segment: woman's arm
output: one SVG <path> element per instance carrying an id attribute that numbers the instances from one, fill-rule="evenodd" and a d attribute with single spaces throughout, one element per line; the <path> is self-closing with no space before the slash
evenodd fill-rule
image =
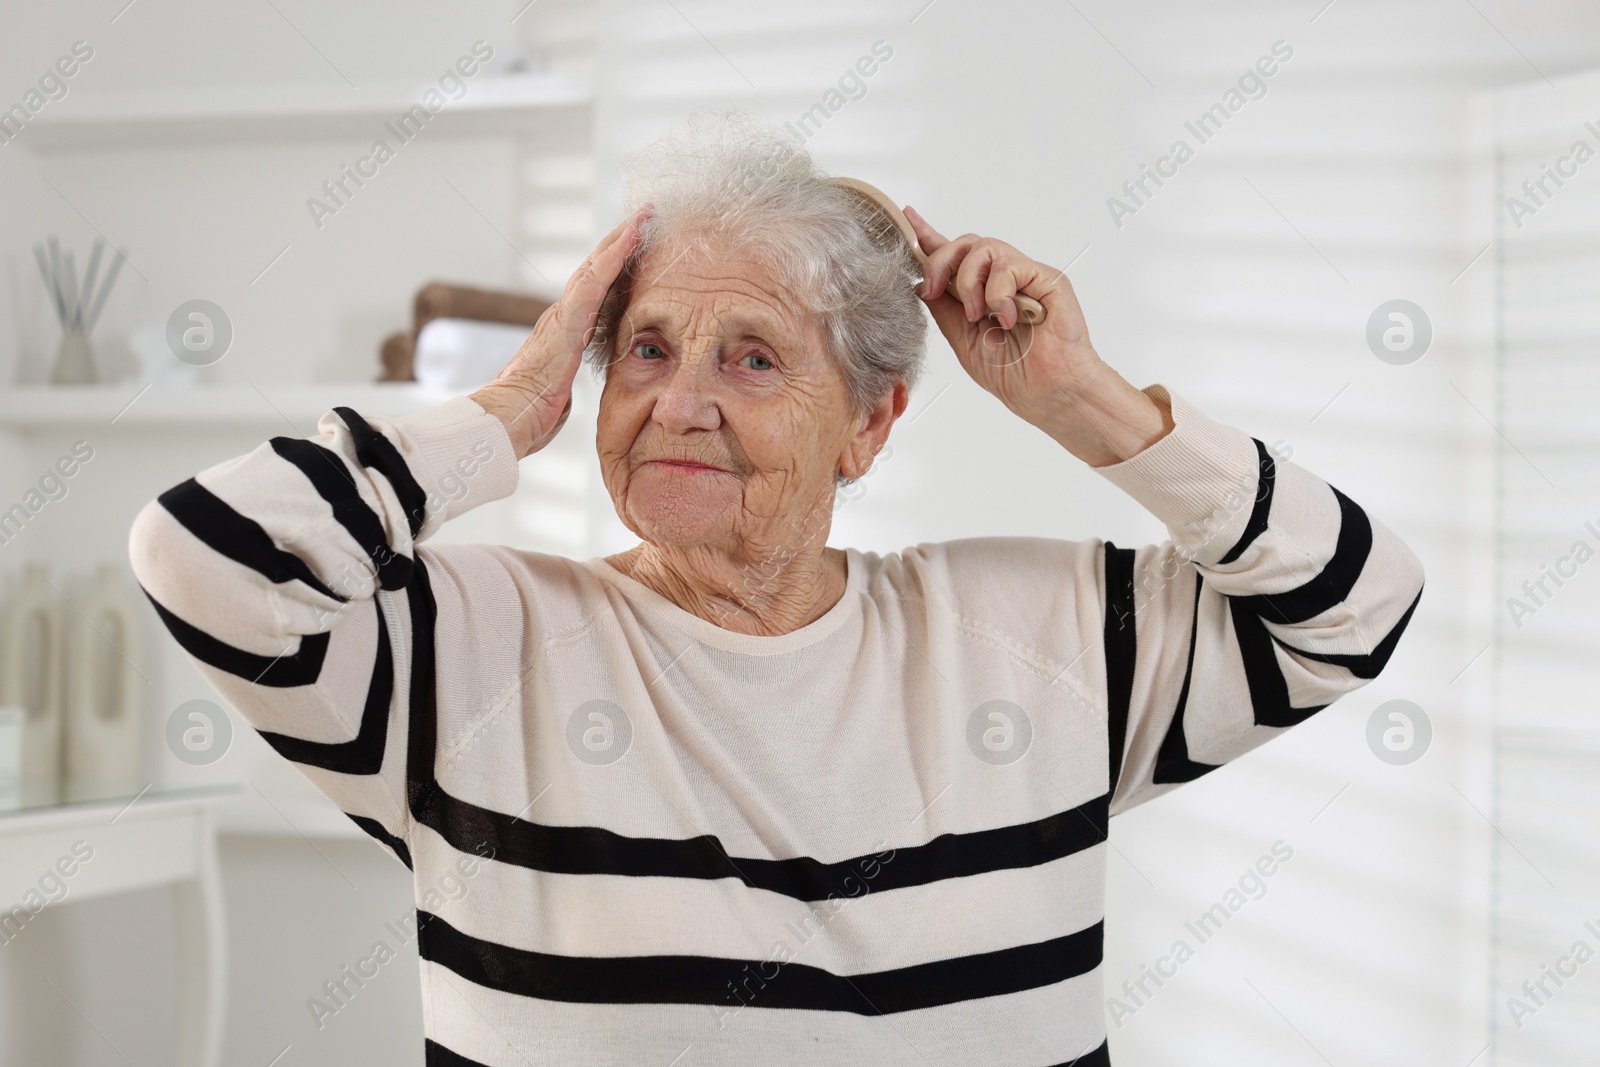
<path id="1" fill-rule="evenodd" d="M 1038 264 L 1005 243 L 970 235 L 948 242 L 908 208 L 929 260 L 922 295 L 969 374 L 1010 408 L 1121 487 L 1166 524 L 1172 540 L 1135 550 L 1104 544 L 1100 556 L 1104 689 L 1112 812 L 1124 810 L 1241 755 L 1375 677 L 1385 667 L 1420 600 L 1424 571 L 1415 553 L 1350 498 L 1237 429 L 1216 423 L 1159 385 L 1137 391 L 1098 357 L 1065 273 Z M 1013 296 L 1020 291 L 1044 303 L 1048 319 L 1037 327 L 1017 326 Z M 946 292 L 952 275 L 970 299 L 965 305 Z"/>
<path id="2" fill-rule="evenodd" d="M 1129 460 L 1097 468 L 1165 523 L 1172 540 L 1135 549 L 1102 546 L 1107 723 L 1114 754 L 1112 813 L 1159 795 L 1249 751 L 1375 678 L 1388 662 L 1420 601 L 1425 576 L 1419 559 L 1397 536 L 1341 491 L 1236 429 L 1217 423 L 1159 385 L 1144 391 L 1173 412 L 1175 429 Z"/>
<path id="3" fill-rule="evenodd" d="M 409 597 L 420 545 L 453 516 L 514 490 L 518 467 L 503 425 L 464 396 L 424 412 L 398 419 L 366 418 L 343 406 L 322 417 L 312 439 L 275 438 L 244 456 L 213 466 L 165 492 L 140 511 L 130 531 L 129 548 L 134 574 L 167 628 L 225 700 L 357 822 L 403 858 L 410 821 L 405 789 L 407 676 L 394 665 L 409 658 L 403 637 L 412 629 Z"/>
<path id="4" fill-rule="evenodd" d="M 493 384 L 420 413 L 393 419 L 363 416 L 343 406 L 322 417 L 311 439 L 276 438 L 245 455 L 202 471 L 143 507 L 131 528 L 129 549 L 135 575 L 170 632 L 229 704 L 363 827 L 405 859 L 411 812 L 407 785 L 408 689 L 412 673 L 394 669 L 410 660 L 415 619 L 430 627 L 434 600 L 429 584 L 455 581 L 454 569 L 429 577 L 418 547 L 452 517 L 514 491 L 520 459 L 555 437 L 570 410 L 570 387 L 600 303 L 637 241 L 640 213 L 607 235 Z"/>

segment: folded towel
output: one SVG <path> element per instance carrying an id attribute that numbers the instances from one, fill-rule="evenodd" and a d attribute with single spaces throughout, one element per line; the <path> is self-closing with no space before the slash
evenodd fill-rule
<path id="1" fill-rule="evenodd" d="M 492 380 L 516 353 L 530 332 L 529 326 L 444 317 L 429 320 L 417 334 L 413 364 L 415 380 L 427 386 L 453 389 L 474 388 Z"/>

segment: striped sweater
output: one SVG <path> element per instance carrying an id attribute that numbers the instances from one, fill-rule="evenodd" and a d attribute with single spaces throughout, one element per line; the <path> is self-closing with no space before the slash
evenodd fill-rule
<path id="1" fill-rule="evenodd" d="M 1001 537 L 921 544 L 887 556 L 847 549 L 848 591 L 824 616 L 784 636 L 741 635 L 694 616 L 598 559 L 576 561 L 497 545 L 425 543 L 450 518 L 514 491 L 519 468 L 502 425 L 466 396 L 393 420 L 335 407 L 311 439 L 278 438 L 170 489 L 140 511 L 129 536 L 135 574 L 166 625 L 225 701 L 414 874 L 427 1062 L 440 1065 L 641 1064 L 1107 1065 L 1101 973 L 1108 818 L 1238 758 L 1379 673 L 1419 601 L 1423 575 L 1414 553 L 1343 493 L 1155 385 L 1146 393 L 1171 406 L 1175 429 L 1133 458 L 1098 470 L 1166 523 L 1171 541 L 1132 549 L 1105 542 Z"/>

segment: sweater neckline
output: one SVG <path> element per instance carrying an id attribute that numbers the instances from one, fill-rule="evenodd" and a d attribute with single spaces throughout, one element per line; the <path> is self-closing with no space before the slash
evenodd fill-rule
<path id="1" fill-rule="evenodd" d="M 726 629 L 687 611 L 649 587 L 618 570 L 599 556 L 582 561 L 598 578 L 618 589 L 636 609 L 655 617 L 701 643 L 730 651 L 754 654 L 772 654 L 788 652 L 809 646 L 829 636 L 857 611 L 864 577 L 864 562 L 855 548 L 843 548 L 847 562 L 846 587 L 839 600 L 822 615 L 799 629 L 780 635 L 752 635 Z"/>

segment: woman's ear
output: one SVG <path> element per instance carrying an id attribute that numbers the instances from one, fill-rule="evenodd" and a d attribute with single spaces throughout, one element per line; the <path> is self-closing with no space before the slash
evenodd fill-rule
<path id="1" fill-rule="evenodd" d="M 871 468 L 874 458 L 882 450 L 894 421 L 904 413 L 908 404 L 908 388 L 903 380 L 896 380 L 891 389 L 870 409 L 858 417 L 856 431 L 847 443 L 838 465 L 840 473 L 847 479 L 861 478 Z"/>

